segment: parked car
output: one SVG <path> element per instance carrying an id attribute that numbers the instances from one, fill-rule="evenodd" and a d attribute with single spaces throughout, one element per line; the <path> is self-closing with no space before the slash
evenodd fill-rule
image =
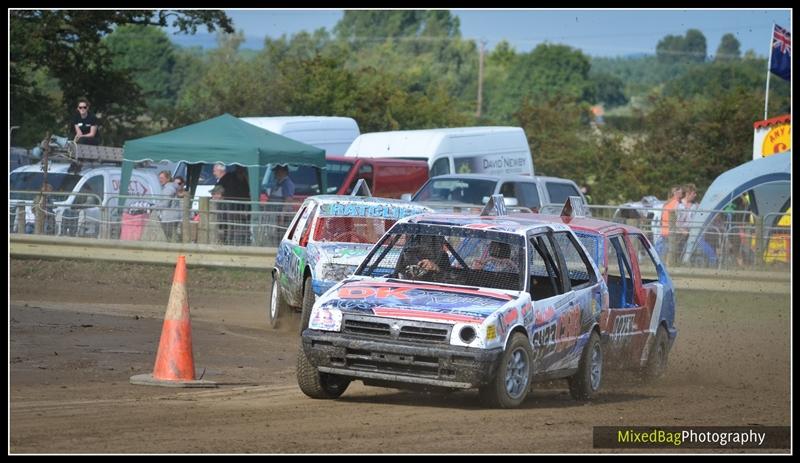
<path id="1" fill-rule="evenodd" d="M 533 381 L 567 378 L 571 395 L 580 400 L 590 399 L 600 389 L 603 369 L 603 351 L 600 339 L 600 315 L 609 298 L 604 279 L 571 229 L 562 223 L 544 220 L 533 214 L 506 216 L 423 214 L 398 221 L 369 253 L 354 275 L 333 286 L 314 303 L 298 356 L 297 376 L 300 389 L 309 397 L 320 399 L 339 398 L 352 380 L 361 380 L 366 385 L 397 388 L 479 389 L 480 395 L 489 405 L 505 408 L 518 407 L 525 399 Z"/>
<path id="2" fill-rule="evenodd" d="M 562 221 L 574 231 L 599 267 L 608 287 L 609 303 L 603 310 L 600 325 L 606 363 L 610 368 L 640 371 L 646 379 L 655 379 L 663 375 L 666 370 L 669 353 L 675 341 L 678 331 L 674 324 L 676 307 L 675 290 L 666 268 L 643 231 L 635 227 L 589 218 L 549 216 L 541 215 L 545 220 Z"/>
<path id="3" fill-rule="evenodd" d="M 281 314 L 291 309 L 301 312 L 301 330 L 305 327 L 313 304 L 317 296 L 352 273 L 373 245 L 399 218 L 430 211 L 428 208 L 403 201 L 369 197 L 321 195 L 309 197 L 305 200 L 289 226 L 278 247 L 275 265 L 272 274 L 271 300 L 268 310 L 268 323 L 277 328 Z"/>
<path id="4" fill-rule="evenodd" d="M 562 178 L 539 176 L 501 176 L 474 174 L 454 174 L 434 177 L 428 180 L 410 200 L 435 207 L 439 205 L 445 206 L 449 203 L 459 203 L 483 206 L 492 194 L 502 194 L 507 205 L 525 207 L 538 212 L 546 205 L 557 205 L 559 210 L 570 196 L 579 196 L 585 200 L 574 181 Z"/>
<path id="5" fill-rule="evenodd" d="M 98 236 L 101 217 L 101 208 L 108 208 L 111 223 L 120 222 L 121 212 L 117 207 L 120 187 L 121 166 L 112 164 L 86 163 L 81 166 L 60 162 L 48 162 L 47 182 L 52 186 L 55 194 L 50 197 L 54 207 L 55 235 Z M 10 196 L 11 216 L 13 221 L 16 207 L 30 207 L 34 198 L 41 190 L 45 177 L 41 163 L 16 168 L 10 175 L 9 181 L 11 192 Z M 161 186 L 158 180 L 158 173 L 161 168 L 168 170 L 169 165 L 134 168 L 128 190 L 128 195 L 149 196 L 160 194 Z"/>

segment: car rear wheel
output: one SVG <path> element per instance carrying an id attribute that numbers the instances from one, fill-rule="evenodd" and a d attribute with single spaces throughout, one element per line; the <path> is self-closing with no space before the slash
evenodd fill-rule
<path id="1" fill-rule="evenodd" d="M 526 399 L 529 390 L 532 376 L 533 354 L 528 338 L 523 333 L 514 333 L 506 350 L 501 357 L 495 377 L 492 382 L 480 388 L 480 395 L 483 402 L 487 405 L 500 408 L 516 408 Z"/>
<path id="2" fill-rule="evenodd" d="M 656 380 L 662 377 L 666 371 L 669 352 L 668 337 L 667 332 L 664 326 L 660 326 L 657 331 L 654 343 L 650 351 L 646 365 L 642 373 L 643 381 L 650 382 Z"/>
<path id="3" fill-rule="evenodd" d="M 267 320 L 271 328 L 275 329 L 279 327 L 279 316 L 288 310 L 281 294 L 280 287 L 277 275 L 274 275 L 271 291 L 270 302 L 267 312 Z"/>
<path id="4" fill-rule="evenodd" d="M 297 378 L 298 384 L 302 392 L 310 398 L 319 399 L 335 399 L 341 396 L 345 392 L 351 381 L 349 378 L 319 372 L 317 368 L 310 363 L 301 345 L 298 353 L 297 370 Z"/>
<path id="5" fill-rule="evenodd" d="M 582 354 L 578 372 L 568 379 L 570 393 L 573 398 L 577 400 L 588 400 L 592 398 L 600 388 L 602 382 L 603 364 L 603 354 L 599 336 L 596 332 L 592 332 Z"/>
<path id="6" fill-rule="evenodd" d="M 309 276 L 305 278 L 304 286 L 302 303 L 300 329 L 299 330 L 300 334 L 308 327 L 310 316 L 316 297 L 313 290 L 311 277 Z"/>

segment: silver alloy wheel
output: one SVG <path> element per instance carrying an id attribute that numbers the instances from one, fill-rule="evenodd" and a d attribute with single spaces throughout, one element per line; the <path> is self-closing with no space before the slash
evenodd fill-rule
<path id="1" fill-rule="evenodd" d="M 526 352 L 523 348 L 519 347 L 512 352 L 507 364 L 505 379 L 506 391 L 510 397 L 516 399 L 527 392 L 529 377 L 529 360 Z"/>
<path id="2" fill-rule="evenodd" d="M 592 391 L 595 391 L 599 389 L 602 376 L 602 352 L 601 347 L 599 342 L 593 346 L 591 356 L 591 379 L 590 377 Z"/>

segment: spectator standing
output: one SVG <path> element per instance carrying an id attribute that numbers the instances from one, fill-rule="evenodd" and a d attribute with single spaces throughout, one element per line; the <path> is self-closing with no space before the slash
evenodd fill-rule
<path id="1" fill-rule="evenodd" d="M 295 186 L 289 175 L 289 170 L 287 165 L 277 165 L 272 168 L 273 174 L 273 178 L 268 191 L 269 195 L 268 202 L 273 203 L 289 203 L 293 199 L 295 192 Z M 292 216 L 289 212 L 292 212 L 291 206 L 287 204 L 276 205 L 267 208 L 270 213 L 270 219 L 274 219 L 274 223 L 277 228 L 273 228 L 273 236 L 279 236 L 290 223 Z"/>
<path id="2" fill-rule="evenodd" d="M 677 208 L 683 196 L 683 192 L 681 186 L 673 186 L 671 190 L 671 198 L 663 207 L 661 215 L 661 223 L 660 236 L 655 246 L 656 250 L 663 262 L 670 250 L 670 231 L 675 229 Z"/>
<path id="3" fill-rule="evenodd" d="M 80 144 L 95 145 L 99 145 L 98 121 L 95 115 L 89 112 L 89 103 L 87 99 L 81 98 L 78 102 L 77 109 L 78 113 L 73 115 L 71 121 L 75 131 L 74 142 Z"/>
<path id="4" fill-rule="evenodd" d="M 176 184 L 172 179 L 169 171 L 164 170 L 159 173 L 159 181 L 162 185 L 161 196 L 158 206 L 161 208 L 159 212 L 160 221 L 167 241 L 170 242 L 178 238 L 178 226 L 182 219 L 182 208 L 178 199 L 178 188 Z"/>
<path id="5" fill-rule="evenodd" d="M 228 229 L 226 240 L 226 244 L 241 245 L 249 244 L 249 227 L 250 217 L 248 213 L 249 205 L 240 203 L 231 203 L 227 205 L 227 210 L 232 211 L 228 214 L 231 224 Z M 218 184 L 224 188 L 223 196 L 225 200 L 245 202 L 250 200 L 249 178 L 245 167 L 241 166 L 236 166 L 235 170 L 224 175 Z"/>
<path id="6" fill-rule="evenodd" d="M 224 164 L 220 163 L 216 163 L 213 167 L 213 174 L 216 180 L 215 184 L 219 185 L 221 180 L 225 175 L 226 173 L 226 168 Z"/>

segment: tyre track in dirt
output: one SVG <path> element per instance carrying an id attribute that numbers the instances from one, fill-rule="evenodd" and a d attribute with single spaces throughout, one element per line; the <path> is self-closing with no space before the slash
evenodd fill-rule
<path id="1" fill-rule="evenodd" d="M 96 288 L 77 287 L 69 281 L 49 280 L 46 292 L 35 278 L 16 278 L 12 267 L 10 318 L 10 452 L 17 453 L 504 453 L 593 452 L 592 426 L 681 425 L 789 425 L 789 295 L 735 293 L 680 292 L 677 325 L 681 331 L 670 359 L 669 375 L 656 385 L 641 385 L 627 372 L 608 376 L 602 393 L 591 405 L 572 401 L 563 382 L 539 385 L 518 410 L 483 410 L 474 391 L 445 394 L 419 393 L 368 387 L 354 382 L 341 399 L 333 401 L 310 400 L 297 389 L 294 366 L 298 342 L 295 317 L 280 330 L 267 330 L 264 316 L 265 290 L 189 287 L 195 363 L 207 378 L 222 383 L 218 389 L 193 390 L 135 386 L 128 383 L 130 375 L 152 371 L 169 287 L 144 291 L 152 282 Z M 749 316 L 756 307 L 759 317 Z"/>

